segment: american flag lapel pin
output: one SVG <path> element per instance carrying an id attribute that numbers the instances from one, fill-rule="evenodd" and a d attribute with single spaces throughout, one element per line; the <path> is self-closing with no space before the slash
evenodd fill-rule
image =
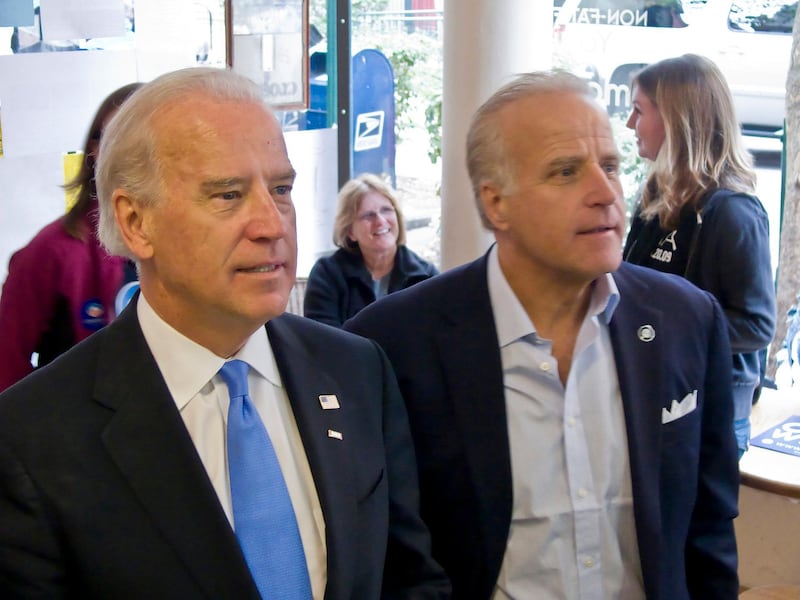
<path id="1" fill-rule="evenodd" d="M 339 409 L 340 405 L 336 395 L 332 394 L 324 394 L 319 396 L 320 407 L 324 410 Z"/>

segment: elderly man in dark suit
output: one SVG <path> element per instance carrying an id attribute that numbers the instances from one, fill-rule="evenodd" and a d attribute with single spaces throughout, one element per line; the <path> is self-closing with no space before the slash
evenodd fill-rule
<path id="1" fill-rule="evenodd" d="M 375 343 L 283 312 L 295 278 L 296 252 L 295 213 L 291 195 L 294 178 L 280 126 L 253 83 L 224 69 L 190 69 L 165 75 L 144 86 L 119 112 L 105 130 L 98 168 L 101 240 L 112 251 L 137 261 L 142 291 L 112 325 L 0 395 L 0 589 L 4 598 L 290 598 L 341 599 L 449 597 L 449 583 L 432 559 L 428 533 L 419 517 L 415 459 L 405 411 L 391 366 Z"/>
<path id="2" fill-rule="evenodd" d="M 420 473 L 422 515 L 431 530 L 434 556 L 452 579 L 454 598 L 535 600 L 568 599 L 729 600 L 737 596 L 737 560 L 733 521 L 737 513 L 738 469 L 733 427 L 729 347 L 722 311 L 713 298 L 684 281 L 620 263 L 625 216 L 617 152 L 608 117 L 593 98 L 584 81 L 562 72 L 524 74 L 495 93 L 475 114 L 467 140 L 467 161 L 479 213 L 497 241 L 484 257 L 379 301 L 347 322 L 344 328 L 379 341 L 394 365 L 409 414 Z"/>

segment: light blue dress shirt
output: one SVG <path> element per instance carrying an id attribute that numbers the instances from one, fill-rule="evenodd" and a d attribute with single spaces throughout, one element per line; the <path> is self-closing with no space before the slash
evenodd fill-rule
<path id="1" fill-rule="evenodd" d="M 608 325 L 620 295 L 610 274 L 595 281 L 590 305 L 577 337 L 566 387 L 561 383 L 551 341 L 538 336 L 535 327 L 505 279 L 494 247 L 489 256 L 488 283 L 502 360 L 513 483 L 512 521 L 504 559 L 493 598 L 497 600 L 556 600 L 634 600 L 645 599 L 636 537 L 625 421 Z"/>

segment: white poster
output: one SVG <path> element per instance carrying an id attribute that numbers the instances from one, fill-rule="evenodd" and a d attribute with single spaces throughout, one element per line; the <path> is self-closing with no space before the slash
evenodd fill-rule
<path id="1" fill-rule="evenodd" d="M 73 40 L 103 37 L 119 37 L 125 34 L 125 17 L 123 0 L 40 0 L 40 16 L 43 40 Z"/>
<path id="2" fill-rule="evenodd" d="M 63 152 L 82 149 L 91 119 L 102 101 L 109 93 L 126 84 L 137 81 L 136 64 L 133 51 L 96 51 L 50 52 L 0 56 L 0 98 L 2 102 L 2 129 L 4 158 L 50 153 L 57 153 L 60 157 Z"/>

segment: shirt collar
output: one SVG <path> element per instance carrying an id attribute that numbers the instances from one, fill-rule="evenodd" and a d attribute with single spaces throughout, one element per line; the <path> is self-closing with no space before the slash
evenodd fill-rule
<path id="1" fill-rule="evenodd" d="M 487 275 L 490 298 L 497 332 L 499 347 L 505 347 L 523 337 L 537 332 L 524 309 L 511 288 L 500 267 L 496 244 L 489 251 L 487 270 Z"/>
<path id="2" fill-rule="evenodd" d="M 620 299 L 620 294 L 612 274 L 607 273 L 595 280 L 589 312 L 590 315 L 596 315 L 607 325 L 609 324 L 615 311 Z"/>
<path id="3" fill-rule="evenodd" d="M 536 334 L 536 330 L 500 268 L 496 244 L 489 251 L 487 275 L 491 304 L 493 310 L 499 346 L 504 347 L 530 334 Z M 587 317 L 597 316 L 603 323 L 608 324 L 619 301 L 619 291 L 611 274 L 605 274 L 594 281 L 592 287 L 592 295 Z"/>
<path id="4" fill-rule="evenodd" d="M 142 331 L 170 392 L 179 410 L 183 407 L 208 384 L 226 360 L 188 338 L 176 330 L 159 316 L 148 303 L 143 293 L 140 293 L 137 305 L 137 313 Z M 261 326 L 246 342 L 233 358 L 245 361 L 259 374 L 276 386 L 281 386 L 281 380 L 265 328 Z"/>

